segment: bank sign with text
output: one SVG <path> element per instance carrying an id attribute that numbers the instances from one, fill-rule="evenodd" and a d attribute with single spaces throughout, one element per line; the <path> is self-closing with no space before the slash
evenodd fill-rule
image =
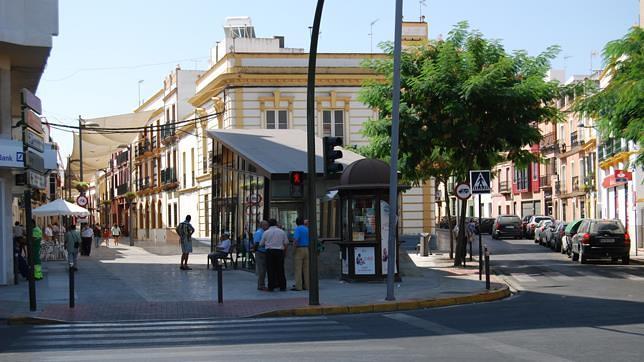
<path id="1" fill-rule="evenodd" d="M 24 159 L 23 146 L 22 142 L 14 140 L 0 140 L 0 168 L 24 168 Z"/>

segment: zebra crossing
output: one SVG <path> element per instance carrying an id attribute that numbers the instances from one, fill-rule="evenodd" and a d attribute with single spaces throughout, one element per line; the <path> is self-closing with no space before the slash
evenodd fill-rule
<path id="1" fill-rule="evenodd" d="M 11 350 L 48 350 L 90 348 L 124 348 L 158 346 L 204 345 L 266 343 L 289 341 L 332 340 L 340 340 L 359 337 L 364 335 L 336 321 L 322 317 L 264 318 L 225 320 L 196 320 L 90 323 L 36 326 L 31 327 L 15 338 L 7 347 Z"/>
<path id="2" fill-rule="evenodd" d="M 630 267 L 619 267 L 619 269 L 599 268 L 590 269 L 586 268 L 562 268 L 558 270 L 533 265 L 522 268 L 500 268 L 496 271 L 503 277 L 510 277 L 513 285 L 519 289 L 524 289 L 523 284 L 528 285 L 532 283 L 546 283 L 550 282 L 567 283 L 573 282 L 577 278 L 582 278 L 599 281 L 608 281 L 617 279 L 626 280 L 637 282 L 644 282 L 644 268 L 634 266 Z"/>

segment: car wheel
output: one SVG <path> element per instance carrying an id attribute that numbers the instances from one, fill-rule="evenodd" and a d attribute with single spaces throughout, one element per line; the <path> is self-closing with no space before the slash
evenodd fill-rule
<path id="1" fill-rule="evenodd" d="M 630 257 L 631 256 L 627 255 L 622 258 L 622 264 L 625 265 L 629 265 L 630 261 Z"/>

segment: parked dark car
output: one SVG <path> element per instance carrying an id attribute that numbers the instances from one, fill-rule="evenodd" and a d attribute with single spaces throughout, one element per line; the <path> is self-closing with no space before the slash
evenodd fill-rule
<path id="1" fill-rule="evenodd" d="M 527 230 L 527 226 L 529 222 L 532 215 L 527 215 L 529 216 L 524 216 L 522 219 L 522 227 L 521 225 L 522 232 L 522 236 L 525 238 L 529 237 L 528 236 Z"/>
<path id="2" fill-rule="evenodd" d="M 621 258 L 623 264 L 629 264 L 630 242 L 630 237 L 619 220 L 584 219 L 581 224 L 577 233 L 572 239 L 572 257 L 573 261 L 579 260 L 583 265 L 588 259 L 599 258 L 611 258 L 614 263 Z"/>
<path id="3" fill-rule="evenodd" d="M 546 245 L 550 247 L 553 251 L 561 251 L 562 245 L 562 241 L 567 223 L 560 221 L 556 221 L 550 228 L 546 230 Z"/>
<path id="4" fill-rule="evenodd" d="M 494 239 L 498 239 L 502 237 L 510 237 L 518 239 L 521 238 L 522 233 L 521 228 L 521 220 L 518 216 L 514 215 L 499 215 L 496 219 L 494 225 L 492 236 Z"/>
<path id="5" fill-rule="evenodd" d="M 482 218 L 481 223 L 479 227 L 479 231 L 483 234 L 492 234 L 493 229 L 494 227 L 495 219 L 493 218 Z"/>

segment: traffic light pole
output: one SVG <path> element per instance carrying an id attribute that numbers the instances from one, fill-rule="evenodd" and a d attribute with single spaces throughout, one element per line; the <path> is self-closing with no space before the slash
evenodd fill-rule
<path id="1" fill-rule="evenodd" d="M 320 23 L 324 2 L 324 0 L 318 0 L 314 17 L 309 54 L 307 85 L 307 169 L 308 173 L 307 178 L 307 194 L 306 201 L 309 226 L 309 305 L 319 305 L 318 255 L 317 252 L 317 245 L 318 241 L 317 234 L 316 197 L 316 161 L 315 138 L 315 83 L 316 67 L 317 47 Z"/>
<path id="2" fill-rule="evenodd" d="M 395 300 L 394 291 L 394 287 L 395 263 L 397 254 L 396 250 L 397 222 L 397 208 L 398 186 L 397 169 L 399 137 L 399 114 L 400 92 L 400 74 L 401 52 L 402 14 L 403 0 L 396 0 L 395 17 L 394 59 L 393 68 L 393 89 L 392 102 L 391 145 L 390 177 L 389 194 L 389 204 L 390 208 L 389 219 L 388 247 L 389 255 L 387 262 L 387 291 L 386 300 L 390 301 Z"/>

